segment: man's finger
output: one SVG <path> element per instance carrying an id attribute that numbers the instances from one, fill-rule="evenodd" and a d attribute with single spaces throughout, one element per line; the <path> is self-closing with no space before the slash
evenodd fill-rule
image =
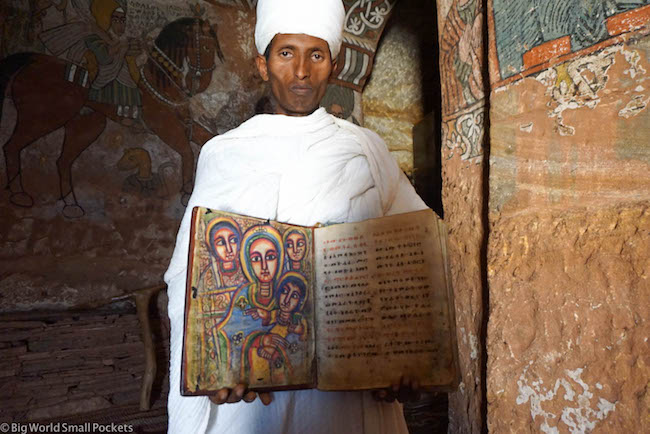
<path id="1" fill-rule="evenodd" d="M 232 390 L 228 397 L 226 402 L 229 403 L 235 403 L 241 401 L 242 398 L 244 394 L 246 388 L 244 384 L 239 384 L 233 389 Z"/>
<path id="2" fill-rule="evenodd" d="M 266 392 L 261 392 L 263 393 L 259 393 L 259 397 L 261 401 L 264 405 L 269 405 L 272 401 L 272 397 L 270 393 Z"/>
<path id="3" fill-rule="evenodd" d="M 244 395 L 242 399 L 246 402 L 249 403 L 253 402 L 256 398 L 257 397 L 257 393 L 253 391 L 249 391 Z"/>
<path id="4" fill-rule="evenodd" d="M 210 400 L 214 403 L 218 405 L 225 403 L 228 398 L 230 391 L 229 389 L 225 388 L 218 390 L 216 394 L 215 395 L 210 397 Z"/>
<path id="5" fill-rule="evenodd" d="M 373 398 L 377 400 L 378 401 L 384 401 L 387 395 L 387 391 L 384 389 L 379 389 L 381 390 L 377 390 L 373 391 Z"/>
<path id="6" fill-rule="evenodd" d="M 395 392 L 396 397 L 399 402 L 404 402 L 408 400 L 408 396 L 410 391 L 410 380 L 408 376 L 401 376 L 400 382 L 398 390 L 393 389 Z"/>

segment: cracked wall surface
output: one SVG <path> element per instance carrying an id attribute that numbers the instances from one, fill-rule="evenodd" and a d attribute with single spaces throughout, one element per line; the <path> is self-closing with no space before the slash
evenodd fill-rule
<path id="1" fill-rule="evenodd" d="M 485 167 L 484 151 L 485 145 L 486 87 L 482 72 L 486 65 L 484 50 L 484 4 L 476 0 L 446 0 L 437 2 L 440 49 L 440 63 L 442 138 L 442 194 L 445 218 L 449 233 L 448 242 L 452 284 L 454 289 L 457 337 L 461 377 L 458 391 L 449 395 L 449 433 L 480 433 L 485 427 L 483 412 L 484 402 L 484 380 L 482 370 L 484 358 L 482 330 L 485 312 L 484 299 L 485 289 L 483 279 L 482 249 L 484 241 Z"/>
<path id="2" fill-rule="evenodd" d="M 594 22 L 601 18 L 611 37 L 581 51 L 559 53 L 548 48 L 549 57 L 523 71 L 515 80 L 494 80 L 494 71 L 504 71 L 504 65 L 495 65 L 497 56 L 491 56 L 491 80 L 495 85 L 490 96 L 490 146 L 488 276 L 490 307 L 487 348 L 488 354 L 487 378 L 488 426 L 494 432 L 598 433 L 649 432 L 650 334 L 650 116 L 647 107 L 649 99 L 650 38 L 648 34 L 648 6 L 626 12 L 624 18 L 633 23 L 617 34 L 619 16 L 593 17 Z M 542 45 L 530 48 L 527 54 L 544 55 Z"/>

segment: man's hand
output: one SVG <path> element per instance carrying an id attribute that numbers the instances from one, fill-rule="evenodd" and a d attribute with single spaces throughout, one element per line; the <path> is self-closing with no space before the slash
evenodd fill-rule
<path id="1" fill-rule="evenodd" d="M 235 403 L 243 400 L 248 403 L 254 402 L 258 395 L 255 391 L 247 391 L 247 386 L 243 384 L 239 384 L 232 389 L 224 388 L 217 391 L 217 394 L 209 397 L 212 403 L 219 405 L 226 403 Z M 259 397 L 260 401 L 265 405 L 269 405 L 272 400 L 271 394 L 267 392 L 260 392 Z"/>
<path id="2" fill-rule="evenodd" d="M 394 384 L 390 387 L 385 389 L 374 390 L 372 393 L 374 399 L 378 401 L 391 402 L 395 401 L 395 399 L 402 403 L 410 401 L 416 401 L 420 398 L 419 385 L 417 380 L 413 380 L 408 377 L 402 377 L 400 383 Z"/>

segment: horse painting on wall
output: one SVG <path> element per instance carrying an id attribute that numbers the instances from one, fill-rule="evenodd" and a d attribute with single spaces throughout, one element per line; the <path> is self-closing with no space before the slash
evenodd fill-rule
<path id="1" fill-rule="evenodd" d="M 129 129 L 151 132 L 180 155 L 182 164 L 181 201 L 186 204 L 193 187 L 194 156 L 190 142 L 202 145 L 214 135 L 193 118 L 190 103 L 192 97 L 205 91 L 211 83 L 213 71 L 224 59 L 216 33 L 216 25 L 198 17 L 184 17 L 165 24 L 149 48 L 145 48 L 146 41 L 135 38 L 125 38 L 126 20 L 125 8 L 115 0 L 94 0 L 90 2 L 92 20 L 71 22 L 40 32 L 39 37 L 49 53 L 15 53 L 0 61 L 0 97 L 8 93 L 13 101 L 17 118 L 12 134 L 3 146 L 10 203 L 20 207 L 31 207 L 34 203 L 32 196 L 23 187 L 21 165 L 21 151 L 39 139 L 60 128 L 64 129 L 63 147 L 56 163 L 59 181 L 60 199 L 64 202 L 63 215 L 70 218 L 84 216 L 84 211 L 75 194 L 72 175 L 72 164 L 105 130 L 107 117 Z M 140 66 L 135 62 L 138 54 L 146 59 Z"/>

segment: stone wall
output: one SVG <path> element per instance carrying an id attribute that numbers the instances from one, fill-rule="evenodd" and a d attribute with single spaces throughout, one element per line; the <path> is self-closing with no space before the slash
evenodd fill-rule
<path id="1" fill-rule="evenodd" d="M 0 386 L 5 393 L 0 402 L 0 418 L 7 422 L 52 421 L 83 413 L 101 413 L 113 408 L 138 409 L 142 377 L 145 367 L 145 353 L 138 320 L 133 306 L 122 303 L 102 310 L 43 314 L 18 314 L 0 316 Z M 168 328 L 164 325 L 166 321 L 165 309 L 151 316 L 158 364 L 151 401 L 154 408 L 166 410 L 168 351 Z"/>
<path id="2" fill-rule="evenodd" d="M 412 176 L 414 167 L 413 148 L 413 128 L 433 109 L 439 97 L 439 91 L 436 86 L 435 65 L 437 54 L 435 48 L 436 28 L 434 3 L 427 0 L 399 0 L 383 35 L 375 57 L 373 72 L 362 95 L 363 118 L 364 126 L 378 133 L 386 142 L 391 152 L 407 175 Z"/>
<path id="3" fill-rule="evenodd" d="M 648 383 L 650 379 L 649 335 L 650 301 L 650 127 L 647 92 L 650 67 L 649 8 L 646 2 L 591 2 L 589 6 L 565 7 L 557 1 L 533 10 L 529 2 L 494 1 L 489 13 L 490 27 L 490 192 L 488 269 L 490 309 L 488 336 L 488 422 L 491 432 L 646 432 L 650 429 Z M 541 27 L 527 26 L 532 20 L 541 23 Z"/>

